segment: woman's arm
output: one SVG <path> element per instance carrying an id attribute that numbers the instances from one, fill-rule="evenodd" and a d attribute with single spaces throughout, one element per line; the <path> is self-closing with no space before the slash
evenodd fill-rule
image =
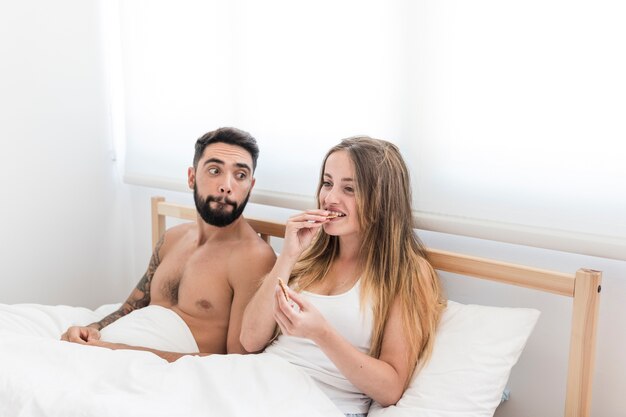
<path id="1" fill-rule="evenodd" d="M 240 337 L 241 344 L 247 352 L 257 352 L 262 350 L 271 339 L 275 331 L 276 323 L 273 317 L 274 302 L 272 298 L 277 286 L 279 277 L 284 280 L 288 279 L 295 263 L 295 260 L 289 258 L 285 255 L 281 254 L 277 259 L 275 264 L 271 271 L 263 278 L 259 287 L 244 311 Z"/>
<path id="2" fill-rule="evenodd" d="M 328 211 L 322 210 L 310 210 L 304 213 L 292 216 L 286 223 L 285 237 L 282 250 L 269 274 L 262 279 L 259 287 L 244 312 L 240 340 L 244 348 L 249 352 L 256 352 L 262 350 L 270 341 L 275 331 L 276 323 L 274 316 L 274 301 L 273 297 L 276 290 L 279 278 L 286 282 L 289 278 L 292 270 L 303 251 L 309 246 L 321 227 L 327 220 Z"/>
<path id="3" fill-rule="evenodd" d="M 290 291 L 290 297 L 300 306 L 300 312 L 292 308 L 280 294 L 276 292 L 277 314 L 276 319 L 284 333 L 289 335 L 308 338 L 314 341 L 337 367 L 342 374 L 360 390 L 383 406 L 393 405 L 401 398 L 411 370 L 407 360 L 408 343 L 403 331 L 400 306 L 398 300 L 392 304 L 385 327 L 380 357 L 376 359 L 360 351 L 353 346 L 327 322 L 318 310 L 297 293 Z"/>

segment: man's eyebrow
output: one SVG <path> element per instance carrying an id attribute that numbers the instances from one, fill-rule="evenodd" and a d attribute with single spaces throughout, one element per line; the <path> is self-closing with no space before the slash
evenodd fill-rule
<path id="1" fill-rule="evenodd" d="M 240 163 L 236 163 L 235 165 L 240 168 L 245 169 L 251 172 L 252 171 L 249 165 L 248 164 L 239 162 Z"/>
<path id="2" fill-rule="evenodd" d="M 209 158 L 202 164 L 205 165 L 212 163 L 216 163 L 221 165 L 225 165 L 224 161 L 218 158 L 212 157 L 213 158 Z M 244 169 L 250 172 L 252 172 L 252 170 L 248 164 L 242 162 L 238 162 L 234 164 L 234 165 L 239 168 Z"/>
<path id="3" fill-rule="evenodd" d="M 216 158 L 209 158 L 205 161 L 204 161 L 203 165 L 206 165 L 210 163 L 215 163 L 223 165 L 225 164 L 223 160 Z"/>

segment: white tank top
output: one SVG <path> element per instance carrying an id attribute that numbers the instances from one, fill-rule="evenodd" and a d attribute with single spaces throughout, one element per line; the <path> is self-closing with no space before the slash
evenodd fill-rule
<path id="1" fill-rule="evenodd" d="M 279 356 L 302 369 L 316 381 L 322 390 L 344 414 L 358 414 L 367 413 L 370 405 L 370 399 L 349 381 L 315 343 L 309 339 L 290 336 L 280 335 L 274 343 L 267 347 L 265 351 Z M 373 313 L 370 303 L 361 312 L 360 305 L 360 280 L 352 288 L 343 294 L 326 296 L 312 293 L 305 291 L 300 294 L 315 306 L 332 326 L 355 347 L 362 352 L 367 354 L 370 348 L 373 325 Z"/>

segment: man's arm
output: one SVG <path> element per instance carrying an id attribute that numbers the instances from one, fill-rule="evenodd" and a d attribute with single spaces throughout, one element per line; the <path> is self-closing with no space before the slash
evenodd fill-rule
<path id="1" fill-rule="evenodd" d="M 240 340 L 244 311 L 258 288 L 262 278 L 271 270 L 276 260 L 274 252 L 268 245 L 264 244 L 252 251 L 241 251 L 239 256 L 235 257 L 236 262 L 231 266 L 236 273 L 232 274 L 231 285 L 233 289 L 233 297 L 230 314 L 227 341 L 227 353 L 249 353 L 244 348 Z"/>
<path id="2" fill-rule="evenodd" d="M 210 353 L 203 353 L 199 352 L 193 353 L 183 353 L 164 351 L 159 350 L 141 346 L 133 346 L 120 343 L 116 343 L 106 342 L 98 340 L 93 340 L 88 343 L 88 345 L 101 347 L 113 350 L 129 350 L 144 351 L 149 352 L 156 355 L 161 358 L 171 363 L 184 356 L 207 356 L 212 354 Z"/>
<path id="3" fill-rule="evenodd" d="M 164 240 L 163 235 L 156 245 L 150 260 L 147 270 L 135 288 L 119 309 L 108 315 L 99 321 L 92 323 L 87 326 L 72 326 L 61 336 L 61 340 L 79 343 L 83 343 L 100 338 L 99 330 L 112 323 L 136 309 L 142 308 L 150 304 L 150 285 L 155 272 L 160 263 L 160 250 Z"/>

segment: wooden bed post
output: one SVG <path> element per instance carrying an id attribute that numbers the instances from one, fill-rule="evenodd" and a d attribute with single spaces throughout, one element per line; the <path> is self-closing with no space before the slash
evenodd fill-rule
<path id="1" fill-rule="evenodd" d="M 160 196 L 156 196 L 151 198 L 151 212 L 152 234 L 152 248 L 154 248 L 164 232 L 165 232 L 165 216 L 160 214 L 159 215 L 158 204 L 165 201 L 165 198 Z"/>
<path id="2" fill-rule="evenodd" d="M 594 364 L 596 332 L 598 315 L 599 299 L 601 288 L 601 272 L 588 269 L 579 269 L 576 274 L 575 281 L 570 348 L 566 397 L 565 417 L 590 417 Z"/>

